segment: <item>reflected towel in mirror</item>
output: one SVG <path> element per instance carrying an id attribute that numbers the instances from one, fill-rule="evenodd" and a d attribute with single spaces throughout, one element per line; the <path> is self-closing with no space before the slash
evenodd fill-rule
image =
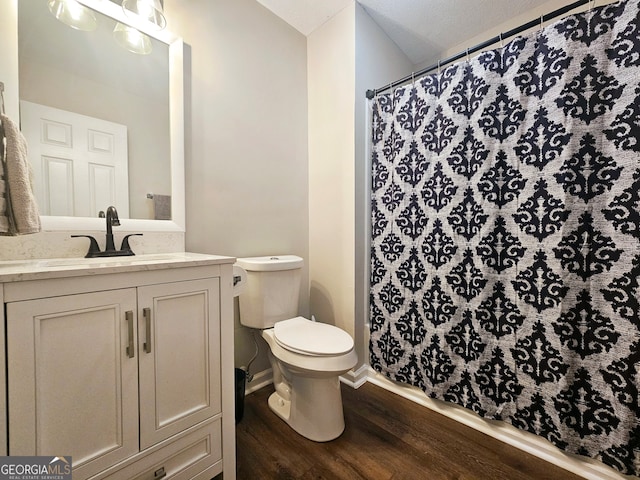
<path id="1" fill-rule="evenodd" d="M 41 227 L 38 207 L 33 191 L 31 169 L 27 155 L 27 144 L 25 139 L 18 127 L 11 119 L 4 114 L 0 114 L 0 122 L 3 134 L 0 139 L 3 145 L 0 160 L 2 167 L 0 171 L 4 203 L 0 205 L 0 235 L 20 235 L 40 232 Z"/>
<path id="2" fill-rule="evenodd" d="M 154 216 L 155 220 L 171 220 L 171 195 L 165 195 L 153 194 Z"/>

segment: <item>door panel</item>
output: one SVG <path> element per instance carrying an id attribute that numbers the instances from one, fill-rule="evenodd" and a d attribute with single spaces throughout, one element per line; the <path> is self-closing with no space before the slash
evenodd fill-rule
<path id="1" fill-rule="evenodd" d="M 157 285 L 139 288 L 139 323 L 140 421 L 141 449 L 146 448 L 174 434 L 221 412 L 219 385 L 220 373 L 220 354 L 218 349 L 212 350 L 211 346 L 219 345 L 219 279 L 205 279 Z"/>
<path id="2" fill-rule="evenodd" d="M 21 129 L 29 145 L 29 159 L 33 168 L 35 193 L 42 215 L 97 217 L 100 210 L 105 210 L 108 205 L 115 205 L 122 218 L 128 218 L 129 204 L 127 126 L 98 119 L 21 100 Z"/>
<path id="3" fill-rule="evenodd" d="M 136 322 L 136 289 L 119 290 L 7 303 L 9 401 L 10 455 L 69 455 L 73 456 L 74 478 L 86 478 L 138 451 L 138 414 L 137 359 L 128 356 L 129 333 L 128 322 Z M 136 332 L 133 327 L 133 347 Z"/>
<path id="4" fill-rule="evenodd" d="M 52 157 L 44 155 L 41 158 L 41 164 L 43 177 L 42 186 L 44 201 L 38 200 L 39 204 L 43 205 L 48 215 L 68 216 L 74 212 L 74 195 L 73 180 L 74 176 L 73 163 L 70 159 Z"/>

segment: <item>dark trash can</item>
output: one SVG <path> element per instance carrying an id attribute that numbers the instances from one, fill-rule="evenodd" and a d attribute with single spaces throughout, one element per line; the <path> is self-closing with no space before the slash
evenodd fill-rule
<path id="1" fill-rule="evenodd" d="M 235 416 L 236 424 L 241 421 L 243 416 L 244 410 L 244 399 L 245 395 L 246 375 L 247 377 L 246 371 L 239 368 L 235 368 Z"/>

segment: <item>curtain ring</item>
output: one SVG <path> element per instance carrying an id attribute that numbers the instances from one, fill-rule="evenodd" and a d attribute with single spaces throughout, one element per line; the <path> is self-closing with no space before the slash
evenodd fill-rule
<path id="1" fill-rule="evenodd" d="M 540 33 L 543 29 L 544 19 L 544 15 L 541 15 L 540 20 Z"/>
<path id="2" fill-rule="evenodd" d="M 501 31 L 499 36 L 500 40 L 500 48 L 503 48 L 504 47 L 503 38 L 503 34 Z"/>
<path id="3" fill-rule="evenodd" d="M 469 47 L 468 49 L 467 47 L 466 52 L 466 58 L 468 64 L 470 61 Z"/>
<path id="4" fill-rule="evenodd" d="M 439 76 L 441 73 L 441 60 L 439 59 L 437 63 L 437 70 Z"/>

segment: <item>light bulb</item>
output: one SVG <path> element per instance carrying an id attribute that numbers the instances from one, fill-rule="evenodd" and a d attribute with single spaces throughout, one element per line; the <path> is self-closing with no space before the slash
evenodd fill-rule
<path id="1" fill-rule="evenodd" d="M 123 0 L 122 7 L 125 14 L 136 19 L 151 23 L 156 28 L 160 30 L 166 27 L 166 20 L 163 14 L 163 8 L 160 0 Z"/>
<path id="2" fill-rule="evenodd" d="M 97 21 L 93 11 L 81 4 L 75 0 L 48 0 L 48 7 L 50 11 L 58 20 L 75 29 L 85 31 L 94 31 L 97 27 Z"/>
<path id="3" fill-rule="evenodd" d="M 131 52 L 144 55 L 152 53 L 153 48 L 149 37 L 136 29 L 118 22 L 114 29 L 113 35 L 117 42 L 124 48 Z"/>

